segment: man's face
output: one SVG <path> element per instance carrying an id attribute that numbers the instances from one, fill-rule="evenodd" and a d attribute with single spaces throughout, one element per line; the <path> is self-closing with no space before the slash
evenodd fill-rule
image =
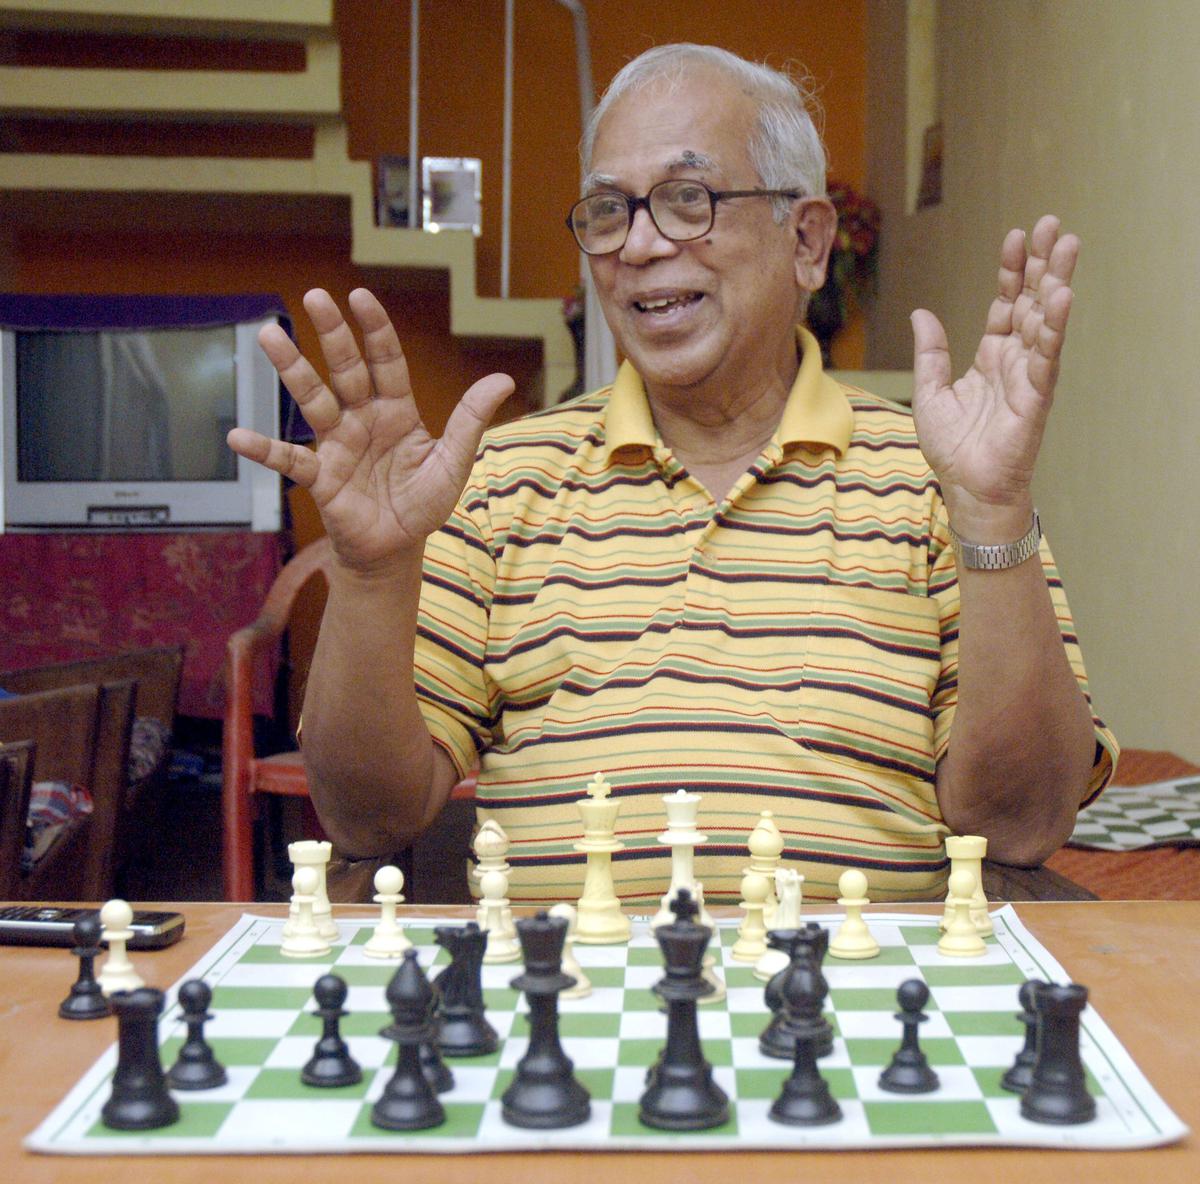
<path id="1" fill-rule="evenodd" d="M 795 366 L 794 323 L 806 273 L 797 263 L 796 222 L 775 223 L 770 198 L 752 197 L 718 203 L 713 228 L 701 239 L 675 243 L 659 233 L 645 209 L 638 210 L 623 249 L 589 260 L 604 312 L 621 352 L 633 362 L 653 397 L 720 395 L 732 386 L 744 391 L 777 375 L 789 383 Z M 592 153 L 590 191 L 610 189 L 641 197 L 657 182 L 678 177 L 695 178 L 717 191 L 762 187 L 746 151 L 756 115 L 754 104 L 722 72 L 696 68 L 673 88 L 657 81 L 617 101 L 601 123 Z"/>

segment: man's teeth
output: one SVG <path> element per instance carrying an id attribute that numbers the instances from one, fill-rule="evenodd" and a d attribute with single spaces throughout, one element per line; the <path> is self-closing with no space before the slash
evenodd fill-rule
<path id="1" fill-rule="evenodd" d="M 653 300 L 635 302 L 640 311 L 656 311 L 691 302 L 698 297 L 694 294 L 690 294 L 683 296 L 662 298 Z"/>

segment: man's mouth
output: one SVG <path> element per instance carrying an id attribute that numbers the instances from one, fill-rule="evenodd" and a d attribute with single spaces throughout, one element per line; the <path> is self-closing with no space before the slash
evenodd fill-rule
<path id="1" fill-rule="evenodd" d="M 678 294 L 651 298 L 644 300 L 635 300 L 632 305 L 639 312 L 663 315 L 696 302 L 704 298 L 698 291 Z"/>

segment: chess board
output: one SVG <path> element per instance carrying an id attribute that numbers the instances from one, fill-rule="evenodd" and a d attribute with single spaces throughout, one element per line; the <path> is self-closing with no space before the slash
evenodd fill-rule
<path id="1" fill-rule="evenodd" d="M 1131 787 L 1114 786 L 1107 789 L 1095 803 L 1080 812 L 1069 845 L 1111 851 L 1125 851 L 1160 846 L 1200 846 L 1200 778 L 1189 777 Z"/>
<path id="2" fill-rule="evenodd" d="M 770 1018 L 751 967 L 730 957 L 737 921 L 721 923 L 713 948 L 728 988 L 726 1001 L 699 1007 L 703 1050 L 731 1101 L 728 1124 L 710 1131 L 678 1134 L 644 1128 L 636 1115 L 646 1073 L 664 1043 L 667 1020 L 650 988 L 663 976 L 660 951 L 642 918 L 628 946 L 580 946 L 576 954 L 595 987 L 589 998 L 560 1000 L 561 1041 L 593 1099 L 591 1121 L 570 1129 L 531 1132 L 502 1122 L 499 1098 L 527 1044 L 524 1000 L 508 986 L 520 964 L 484 966 L 484 987 L 490 1021 L 503 1040 L 495 1055 L 450 1061 L 456 1087 L 441 1096 L 448 1118 L 442 1127 L 408 1134 L 373 1127 L 369 1113 L 394 1065 L 396 1048 L 377 1034 L 389 1021 L 383 990 L 396 965 L 364 956 L 369 921 L 342 921 L 342 940 L 325 957 L 297 960 L 279 955 L 281 921 L 244 916 L 184 978 L 203 977 L 214 991 L 208 1036 L 230 1075 L 226 1087 L 202 1093 L 177 1093 L 181 1122 L 161 1130 L 137 1133 L 109 1131 L 98 1121 L 117 1056 L 113 1046 L 25 1142 L 34 1151 L 96 1154 L 432 1152 L 465 1153 L 551 1149 L 771 1149 L 1029 1145 L 1065 1148 L 1130 1148 L 1173 1142 L 1187 1133 L 1091 1007 L 1083 1014 L 1082 1055 L 1099 1115 L 1085 1125 L 1055 1127 L 1021 1119 L 1018 1098 L 998 1084 L 1024 1040 L 1016 1015 L 1018 986 L 1029 976 L 1065 983 L 1067 974 L 1025 929 L 1011 905 L 993 913 L 996 934 L 983 957 L 956 960 L 938 954 L 936 917 L 874 914 L 869 920 L 883 951 L 871 961 L 825 960 L 835 1047 L 820 1067 L 843 1111 L 843 1120 L 828 1127 L 800 1128 L 775 1124 L 766 1115 L 791 1066 L 759 1054 L 758 1037 Z M 359 1086 L 320 1090 L 302 1085 L 298 1074 L 320 1032 L 310 985 L 331 969 L 350 984 L 343 1033 L 365 1072 Z M 938 1092 L 916 1097 L 885 1093 L 876 1082 L 900 1042 L 895 991 L 900 982 L 919 975 L 931 988 L 921 1042 L 942 1083 Z M 172 1064 L 184 1036 L 175 990 L 169 991 L 161 1029 L 164 1066 Z M 434 921 L 410 920 L 405 925 L 428 969 L 445 963 L 449 956 L 432 942 Z"/>

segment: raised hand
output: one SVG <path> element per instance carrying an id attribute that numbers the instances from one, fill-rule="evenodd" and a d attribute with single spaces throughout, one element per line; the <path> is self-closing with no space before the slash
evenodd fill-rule
<path id="1" fill-rule="evenodd" d="M 1080 248 L 1075 235 L 1061 235 L 1058 218 L 1049 215 L 1038 220 L 1027 248 L 1023 231 L 1011 230 L 1003 242 L 997 295 L 989 310 L 985 331 L 970 369 L 953 384 L 946 334 L 937 317 L 925 310 L 914 311 L 914 417 L 921 450 L 938 477 L 956 530 L 971 538 L 972 522 L 997 521 L 1007 509 L 1014 512 L 1012 523 L 1027 526 L 1033 472 L 1052 401 L 1072 298 L 1070 282 Z"/>
<path id="2" fill-rule="evenodd" d="M 331 380 L 327 386 L 280 326 L 265 327 L 259 341 L 316 435 L 316 450 L 269 438 L 245 428 L 235 428 L 226 437 L 233 451 L 286 476 L 310 491 L 339 560 L 363 571 L 423 546 L 425 538 L 444 523 L 462 490 L 484 429 L 515 384 L 506 374 L 491 374 L 470 387 L 452 413 L 442 439 L 434 439 L 423 425 L 412 394 L 407 364 L 393 325 L 378 300 L 364 288 L 349 293 L 348 304 L 362 336 L 363 350 L 334 300 L 322 289 L 307 292 L 303 303 L 316 331 Z"/>

